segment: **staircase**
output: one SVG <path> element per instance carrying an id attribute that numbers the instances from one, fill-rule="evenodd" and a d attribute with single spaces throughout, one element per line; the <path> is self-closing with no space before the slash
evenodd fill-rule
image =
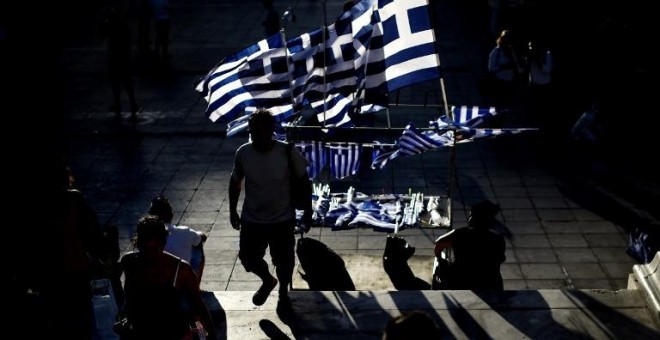
<path id="1" fill-rule="evenodd" d="M 448 339 L 492 338 L 497 339 L 625 339 L 651 339 L 660 337 L 660 283 L 660 252 L 648 265 L 635 265 L 630 276 L 628 288 L 616 291 L 604 290 L 513 290 L 500 293 L 481 293 L 469 291 L 399 291 L 383 290 L 333 291 L 311 291 L 295 287 L 301 282 L 294 280 L 294 289 L 290 294 L 295 314 L 295 319 L 286 325 L 277 315 L 277 293 L 273 292 L 264 306 L 256 307 L 251 303 L 252 291 L 228 291 L 206 292 L 204 297 L 217 323 L 218 339 L 381 339 L 384 327 L 391 317 L 412 310 L 422 311 L 434 319 Z M 374 277 L 376 284 L 381 279 Z"/>

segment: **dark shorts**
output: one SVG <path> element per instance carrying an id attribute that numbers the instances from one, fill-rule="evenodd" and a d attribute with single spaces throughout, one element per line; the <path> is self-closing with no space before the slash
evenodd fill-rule
<path id="1" fill-rule="evenodd" d="M 270 224 L 250 223 L 245 221 L 241 221 L 240 244 L 239 256 L 243 265 L 247 271 L 252 271 L 255 266 L 262 261 L 267 247 L 270 246 L 270 251 L 273 263 L 277 267 L 290 267 L 292 271 L 295 261 L 295 234 L 294 232 L 295 220 L 288 221 Z"/>

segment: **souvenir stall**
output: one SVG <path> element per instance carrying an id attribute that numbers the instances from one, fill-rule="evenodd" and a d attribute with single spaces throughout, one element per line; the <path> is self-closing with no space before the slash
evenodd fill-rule
<path id="1" fill-rule="evenodd" d="M 280 125 L 275 137 L 295 145 L 309 161 L 308 173 L 313 181 L 314 223 L 336 230 L 361 227 L 394 234 L 405 228 L 452 228 L 452 189 L 455 176 L 456 145 L 480 139 L 532 130 L 528 129 L 491 129 L 478 127 L 498 113 L 495 108 L 460 105 L 450 106 L 447 99 L 434 32 L 429 16 L 427 0 L 361 0 L 338 17 L 334 23 L 294 37 L 286 37 L 284 30 L 224 59 L 199 82 L 197 90 L 204 94 L 208 104 L 206 111 L 212 121 L 227 123 L 227 136 L 233 136 L 246 129 L 249 115 L 258 108 L 268 108 Z M 361 164 L 370 163 L 371 169 L 383 169 L 390 160 L 400 157 L 414 157 L 422 153 L 441 149 L 448 150 L 447 187 L 442 195 L 429 195 L 422 192 L 363 193 L 359 188 L 350 187 L 343 192 L 333 192 L 333 183 L 358 174 Z M 418 126 L 410 121 L 404 126 L 391 126 L 390 108 L 406 106 L 398 103 L 400 89 L 427 82 L 439 83 L 437 114 L 426 126 Z M 385 123 L 375 124 L 375 115 L 385 115 Z M 328 171 L 330 180 L 320 181 L 319 174 Z M 420 108 L 428 109 L 425 96 Z"/>
<path id="2" fill-rule="evenodd" d="M 455 145 L 493 136 L 522 132 L 529 129 L 484 129 L 477 127 L 498 113 L 493 107 L 449 106 L 441 72 L 434 31 L 429 17 L 427 0 L 361 0 L 339 16 L 334 23 L 294 37 L 286 37 L 284 30 L 232 55 L 226 57 L 199 82 L 197 90 L 203 93 L 208 103 L 206 111 L 212 121 L 227 123 L 227 136 L 232 136 L 246 129 L 249 115 L 260 107 L 268 108 L 281 126 L 276 137 L 295 145 L 310 162 L 308 172 L 313 181 L 324 169 L 328 168 L 333 182 L 357 174 L 360 162 L 371 162 L 371 169 L 382 169 L 388 162 L 398 157 L 411 157 L 428 151 L 449 148 L 449 169 L 446 195 L 431 197 L 420 192 L 378 193 L 361 193 L 359 188 L 342 193 L 333 192 L 331 182 L 315 188 L 314 202 L 316 223 L 338 229 L 367 226 L 379 231 L 396 232 L 404 228 L 424 226 L 451 227 L 452 184 L 454 176 Z M 437 118 L 420 128 L 410 121 L 406 126 L 391 126 L 389 107 L 399 106 L 399 90 L 426 82 L 438 82 L 440 99 Z M 375 126 L 373 116 L 385 114 L 386 124 Z M 282 19 L 284 25 L 291 12 L 291 7 Z M 368 161 L 363 156 L 369 149 L 372 156 Z M 377 140 L 378 136 L 385 136 L 387 141 Z M 426 99 L 421 107 L 427 108 Z"/>

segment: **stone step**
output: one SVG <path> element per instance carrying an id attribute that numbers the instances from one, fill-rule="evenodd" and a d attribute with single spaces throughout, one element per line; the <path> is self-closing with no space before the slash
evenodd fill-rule
<path id="1" fill-rule="evenodd" d="M 317 291 L 295 290 L 290 292 L 295 318 L 286 325 L 277 315 L 277 293 L 273 292 L 263 306 L 254 306 L 251 301 L 253 291 L 221 291 L 204 293 L 204 297 L 216 322 L 219 339 L 381 339 L 383 329 L 390 318 L 408 311 L 422 311 L 431 317 L 439 326 L 446 338 L 470 339 L 477 338 L 512 339 L 528 338 L 537 339 L 566 339 L 581 338 L 610 339 L 614 338 L 645 339 L 659 338 L 660 330 L 641 292 L 635 289 L 617 291 L 599 290 L 521 290 L 496 293 L 478 293 L 470 291 L 398 291 L 376 290 L 346 291 Z"/>

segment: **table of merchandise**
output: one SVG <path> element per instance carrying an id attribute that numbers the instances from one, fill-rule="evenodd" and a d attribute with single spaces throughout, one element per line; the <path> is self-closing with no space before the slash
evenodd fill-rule
<path id="1" fill-rule="evenodd" d="M 375 231 L 395 233 L 402 229 L 424 227 L 449 227 L 449 221 L 444 204 L 447 199 L 439 196 L 425 196 L 421 193 L 409 194 L 388 194 L 368 195 L 349 189 L 347 193 L 330 193 L 316 189 L 313 197 L 314 225 L 328 226 L 335 230 L 341 230 L 362 227 L 371 227 Z"/>

